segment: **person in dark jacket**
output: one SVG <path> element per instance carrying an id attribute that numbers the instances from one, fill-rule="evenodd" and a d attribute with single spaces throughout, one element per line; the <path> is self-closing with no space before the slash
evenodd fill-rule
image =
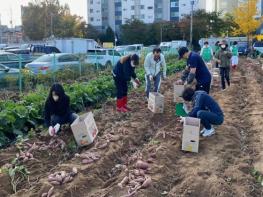
<path id="1" fill-rule="evenodd" d="M 193 105 L 193 107 L 192 111 L 188 113 L 189 118 L 190 117 L 199 118 L 204 128 L 200 133 L 204 136 L 202 137 L 207 137 L 211 136 L 215 133 L 215 129 L 211 126 L 214 125 L 221 125 L 224 121 L 224 115 L 218 103 L 209 95 L 204 91 L 196 91 L 196 92 L 191 88 L 186 88 L 183 93 L 182 96 L 185 101 L 192 101 Z"/>
<path id="2" fill-rule="evenodd" d="M 181 79 L 177 81 L 177 84 L 184 84 L 186 80 L 187 84 L 191 84 L 195 78 L 197 82 L 196 87 L 196 91 L 200 90 L 204 90 L 205 91 L 209 94 L 210 90 L 211 80 L 212 79 L 211 74 L 208 69 L 205 63 L 200 55 L 194 52 L 189 51 L 187 47 L 183 47 L 179 49 L 179 59 L 183 58 L 187 60 L 187 65 L 184 71 L 183 71 Z"/>
<path id="3" fill-rule="evenodd" d="M 226 90 L 225 79 L 229 87 L 230 85 L 230 70 L 232 54 L 230 50 L 228 49 L 228 45 L 226 40 L 223 40 L 220 44 L 220 49 L 215 56 L 217 63 L 218 61 L 220 72 L 221 78 L 221 82 L 222 90 Z"/>
<path id="4" fill-rule="evenodd" d="M 66 95 L 64 90 L 62 86 L 61 85 L 56 83 L 51 87 L 48 98 L 47 99 L 45 105 L 44 113 L 45 123 L 46 126 L 49 127 L 49 134 L 52 136 L 58 132 L 60 128 L 60 125 L 69 123 L 70 124 L 74 122 L 74 121 L 77 117 L 77 115 L 72 112 L 70 108 L 70 98 Z"/>
<path id="5" fill-rule="evenodd" d="M 117 91 L 117 111 L 120 112 L 127 112 L 131 110 L 131 109 L 127 107 L 128 100 L 127 96 L 128 92 L 128 82 L 132 80 L 133 84 L 135 88 L 139 86 L 141 84 L 140 83 L 139 79 L 137 79 L 135 71 L 135 67 L 139 65 L 139 57 L 136 53 L 132 55 L 128 55 L 123 57 L 118 61 L 113 70 L 112 73 L 115 83 Z"/>

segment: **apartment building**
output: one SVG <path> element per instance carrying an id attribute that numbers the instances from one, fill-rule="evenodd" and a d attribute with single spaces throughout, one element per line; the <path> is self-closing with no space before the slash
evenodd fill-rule
<path id="1" fill-rule="evenodd" d="M 101 30 L 105 30 L 109 25 L 114 31 L 118 31 L 120 25 L 124 24 L 128 21 L 134 19 L 138 19 L 146 23 L 152 23 L 158 21 L 178 21 L 186 15 L 191 14 L 192 4 L 194 10 L 203 9 L 209 12 L 214 11 L 219 11 L 228 12 L 232 11 L 234 7 L 238 6 L 238 0 L 87 0 L 88 10 L 88 24 L 90 24 Z"/>

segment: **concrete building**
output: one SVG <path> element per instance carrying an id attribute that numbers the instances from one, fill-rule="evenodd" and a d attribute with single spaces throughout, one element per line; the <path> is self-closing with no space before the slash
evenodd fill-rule
<path id="1" fill-rule="evenodd" d="M 219 11 L 228 12 L 232 11 L 234 7 L 238 6 L 238 0 L 87 0 L 88 10 L 88 23 L 94 26 L 100 30 L 105 30 L 109 26 L 114 30 L 119 30 L 120 25 L 124 24 L 128 21 L 134 19 L 138 19 L 146 23 L 152 23 L 158 21 L 178 21 L 186 15 L 190 15 L 192 6 L 190 2 L 194 2 L 193 10 L 203 9 L 209 12 L 214 11 Z"/>

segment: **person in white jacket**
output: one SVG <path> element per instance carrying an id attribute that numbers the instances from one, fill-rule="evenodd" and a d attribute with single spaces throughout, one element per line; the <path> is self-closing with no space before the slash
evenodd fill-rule
<path id="1" fill-rule="evenodd" d="M 161 54 L 161 49 L 159 48 L 155 48 L 152 53 L 150 53 L 146 56 L 144 64 L 145 71 L 146 89 L 146 94 L 147 98 L 149 98 L 149 94 L 151 90 L 151 83 L 153 80 L 154 84 L 154 92 L 159 92 L 160 87 L 161 83 L 161 78 L 165 79 L 166 77 L 166 69 L 167 71 L 165 59 L 163 54 Z M 162 72 L 161 73 L 161 68 L 164 71 Z"/>

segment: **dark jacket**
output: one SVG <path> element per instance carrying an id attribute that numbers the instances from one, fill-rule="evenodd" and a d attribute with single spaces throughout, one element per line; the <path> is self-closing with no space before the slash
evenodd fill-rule
<path id="1" fill-rule="evenodd" d="M 197 117 L 197 115 L 198 111 L 203 110 L 207 110 L 216 114 L 220 116 L 224 116 L 223 113 L 223 112 L 217 102 L 209 95 L 204 91 L 196 91 L 193 98 L 193 107 L 192 111 L 188 114 L 190 117 Z"/>
<path id="2" fill-rule="evenodd" d="M 61 98 L 59 98 L 58 102 L 53 101 L 53 99 L 48 99 L 45 104 L 44 115 L 45 120 L 45 124 L 48 126 L 50 126 L 51 122 L 50 123 L 52 114 L 53 115 L 59 116 L 63 117 L 62 116 L 70 115 L 68 114 L 72 113 L 70 107 L 70 98 L 66 95 L 65 95 Z"/>
<path id="3" fill-rule="evenodd" d="M 232 55 L 232 54 L 229 49 L 223 50 L 221 49 L 216 53 L 215 58 L 221 61 L 221 64 L 220 62 L 219 67 L 225 68 L 229 68 L 230 66 L 230 62 Z"/>
<path id="4" fill-rule="evenodd" d="M 115 78 L 121 80 L 125 81 L 129 81 L 132 79 L 130 78 L 136 79 L 135 68 L 131 66 L 131 57 L 129 56 L 124 56 L 126 57 L 122 57 L 121 60 L 118 61 L 113 70 L 113 74 Z"/>

